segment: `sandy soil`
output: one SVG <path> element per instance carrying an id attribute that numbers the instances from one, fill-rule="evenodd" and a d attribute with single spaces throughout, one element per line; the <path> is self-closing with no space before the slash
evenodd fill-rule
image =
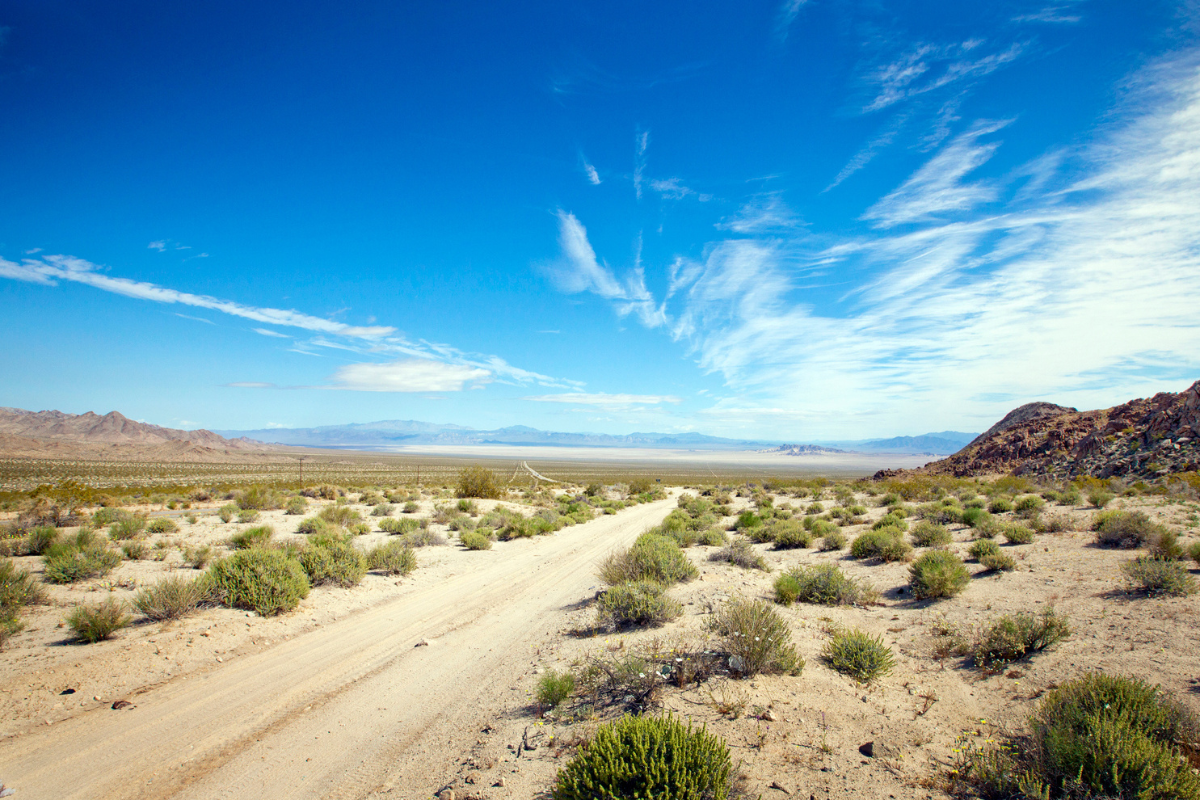
<path id="1" fill-rule="evenodd" d="M 979 743 L 1020 726 L 1046 689 L 1089 670 L 1131 674 L 1163 685 L 1200 713 L 1197 597 L 1150 599 L 1125 595 L 1118 566 L 1133 554 L 1093 547 L 1089 509 L 1047 509 L 1071 517 L 1071 531 L 1038 535 L 1032 545 L 1004 546 L 1018 561 L 1018 571 L 994 576 L 969 563 L 975 579 L 959 598 L 919 603 L 906 597 L 907 565 L 854 561 L 846 554 L 758 547 L 774 570 L 771 574 L 707 560 L 714 548 L 688 549 L 702 575 L 670 592 L 684 603 L 684 617 L 660 629 L 581 637 L 594 618 L 597 561 L 663 518 L 676 505 L 673 499 L 633 508 L 541 538 L 498 544 L 491 551 L 469 552 L 454 546 L 421 549 L 421 568 L 404 581 L 371 575 L 356 589 L 316 589 L 295 613 L 268 620 L 218 608 L 171 625 L 142 624 L 96 646 L 68 645 L 57 623 L 67 605 L 153 578 L 159 562 L 127 562 L 103 584 L 56 591 L 56 606 L 33 612 L 31 627 L 0 654 L 0 777 L 22 797 L 339 798 L 528 798 L 546 791 L 576 743 L 605 719 L 570 707 L 541 718 L 531 697 L 541 673 L 673 641 L 703 648 L 710 611 L 732 597 L 768 598 L 775 575 L 796 564 L 832 561 L 884 592 L 879 606 L 831 608 L 799 604 L 781 610 L 808 665 L 799 676 L 763 676 L 739 682 L 720 677 L 684 690 L 664 688 L 663 707 L 709 726 L 729 741 L 748 796 L 943 798 L 942 779 L 961 735 Z M 940 652 L 939 626 L 976 626 L 1003 613 L 1040 610 L 1049 604 L 1068 615 L 1074 634 L 1059 646 L 991 676 Z M 882 636 L 897 655 L 892 674 L 867 687 L 831 670 L 820 658 L 831 624 L 858 627 Z M 1199 506 L 1145 498 L 1117 500 L 1113 507 L 1139 507 L 1181 533 L 1185 545 L 1196 535 Z M 178 538 L 223 538 L 235 527 L 203 520 Z M 955 529 L 955 549 L 964 554 L 971 532 Z M 134 703 L 129 710 L 110 709 L 117 698 Z"/>

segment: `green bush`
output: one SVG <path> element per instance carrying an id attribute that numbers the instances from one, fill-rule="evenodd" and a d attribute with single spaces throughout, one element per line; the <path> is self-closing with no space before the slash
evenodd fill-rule
<path id="1" fill-rule="evenodd" d="M 462 531 L 459 536 L 460 541 L 465 549 L 470 550 L 487 550 L 492 548 L 492 540 L 484 534 L 476 531 Z"/>
<path id="2" fill-rule="evenodd" d="M 413 532 L 420 528 L 420 523 L 417 519 L 411 518 L 385 518 L 379 524 L 379 529 L 383 532 L 395 534 L 405 534 Z"/>
<path id="3" fill-rule="evenodd" d="M 419 509 L 418 503 L 414 501 L 408 501 L 403 505 L 402 513 L 409 514 L 417 513 Z"/>
<path id="4" fill-rule="evenodd" d="M 629 550 L 611 554 L 601 563 L 600 578 L 611 585 L 641 580 L 652 580 L 665 586 L 693 579 L 698 573 L 697 569 L 672 539 L 656 534 L 648 533 L 640 536 Z"/>
<path id="5" fill-rule="evenodd" d="M 143 558 L 146 552 L 146 546 L 144 542 L 139 540 L 131 540 L 122 544 L 120 548 L 126 559 L 133 560 L 139 560 Z"/>
<path id="6" fill-rule="evenodd" d="M 457 478 L 456 497 L 463 498 L 480 498 L 499 499 L 503 494 L 503 489 L 496 476 L 492 471 L 480 466 L 471 466 L 460 471 Z"/>
<path id="7" fill-rule="evenodd" d="M 319 517 L 309 517 L 301 520 L 297 528 L 297 533 L 304 534 L 311 534 L 331 531 L 337 527 L 326 520 L 318 516 Z M 385 524 L 389 520 L 384 520 Z M 380 528 L 383 529 L 382 523 Z"/>
<path id="8" fill-rule="evenodd" d="M 182 552 L 182 555 L 185 562 L 194 569 L 203 569 L 213 559 L 213 551 L 211 546 L 207 545 L 195 546 L 185 546 Z"/>
<path id="9" fill-rule="evenodd" d="M 726 547 L 713 553 L 709 557 L 709 561 L 727 562 L 745 569 L 754 569 L 770 571 L 764 557 L 755 551 L 751 543 L 745 539 L 735 539 Z"/>
<path id="10" fill-rule="evenodd" d="M 319 513 L 318 517 L 330 525 L 341 527 L 348 527 L 361 521 L 361 517 L 358 512 L 352 509 L 347 505 L 337 504 L 324 507 Z"/>
<path id="11" fill-rule="evenodd" d="M 109 538 L 115 541 L 127 540 L 141 537 L 147 527 L 147 521 L 145 517 L 140 515 L 126 515 L 117 519 L 109 528 Z"/>
<path id="12" fill-rule="evenodd" d="M 826 533 L 821 537 L 820 548 L 821 551 L 838 551 L 844 549 L 847 543 L 847 539 L 844 533 L 839 530 L 834 530 Z"/>
<path id="13" fill-rule="evenodd" d="M 134 600 L 134 608 L 145 616 L 153 620 L 160 621 L 180 618 L 195 611 L 208 599 L 209 587 L 205 578 L 191 578 L 180 576 L 168 576 L 153 586 L 139 591 Z"/>
<path id="14" fill-rule="evenodd" d="M 257 547 L 264 547 L 270 542 L 274 534 L 273 527 L 264 525 L 250 528 L 232 535 L 229 540 L 229 545 L 235 549 L 242 550 Z"/>
<path id="15" fill-rule="evenodd" d="M 93 606 L 78 605 L 66 616 L 66 622 L 77 640 L 92 643 L 108 639 L 118 630 L 127 626 L 131 621 L 125 603 L 109 595 L 101 604 Z"/>
<path id="16" fill-rule="evenodd" d="M 749 601 L 736 598 L 731 600 L 715 613 L 710 624 L 713 631 L 720 637 L 722 649 L 729 655 L 729 669 L 744 676 L 767 672 L 797 674 L 804 668 L 804 661 L 795 650 L 787 624 L 769 604 L 761 601 Z"/>
<path id="17" fill-rule="evenodd" d="M 1189 596 L 1197 591 L 1196 581 L 1188 572 L 1183 564 L 1174 560 L 1163 560 L 1147 556 L 1142 556 L 1125 563 L 1121 568 L 1124 573 L 1130 591 L 1152 595 Z"/>
<path id="18" fill-rule="evenodd" d="M 1200 541 L 1194 542 L 1188 547 L 1187 552 L 1189 557 L 1198 564 L 1200 564 Z"/>
<path id="19" fill-rule="evenodd" d="M 157 517 L 146 522 L 146 531 L 150 533 L 159 534 L 171 533 L 179 530 L 177 523 L 168 517 Z"/>
<path id="20" fill-rule="evenodd" d="M 395 507 L 393 505 L 386 503 L 381 503 L 376 505 L 375 505 L 371 513 L 371 517 L 388 517 L 395 511 Z"/>
<path id="21" fill-rule="evenodd" d="M 794 522 L 785 526 L 781 526 L 777 529 L 774 541 L 774 549 L 779 550 L 787 549 L 806 548 L 810 547 L 812 543 L 812 534 Z"/>
<path id="22" fill-rule="evenodd" d="M 1007 524 L 1002 528 L 1002 533 L 1007 543 L 1018 545 L 1033 543 L 1034 535 L 1033 531 L 1023 525 L 1011 524 Z"/>
<path id="23" fill-rule="evenodd" d="M 752 511 L 748 510 L 741 513 L 738 517 L 734 525 L 735 530 L 744 531 L 759 527 L 763 524 L 763 520 Z"/>
<path id="24" fill-rule="evenodd" d="M 1178 540 L 1178 536 L 1174 531 L 1162 530 L 1153 540 L 1150 545 L 1150 555 L 1159 560 L 1183 560 L 1186 556 L 1186 552 Z"/>
<path id="25" fill-rule="evenodd" d="M 238 512 L 237 517 L 237 522 L 245 524 L 252 523 L 257 521 L 259 517 L 259 512 L 254 509 L 243 509 Z"/>
<path id="26" fill-rule="evenodd" d="M 907 530 L 908 524 L 906 520 L 903 516 L 889 512 L 874 523 L 871 527 L 871 531 L 878 531 L 886 529 L 897 529 L 901 531 Z"/>
<path id="27" fill-rule="evenodd" d="M 334 584 L 344 587 L 351 587 L 359 584 L 367 571 L 367 558 L 347 540 L 337 537 L 320 536 L 309 539 L 304 548 L 298 554 L 299 563 L 307 575 L 311 586 Z"/>
<path id="28" fill-rule="evenodd" d="M 1015 559 L 1007 553 L 1001 552 L 998 552 L 985 555 L 979 559 L 979 563 L 987 570 L 993 572 L 1014 571 L 1016 567 Z"/>
<path id="29" fill-rule="evenodd" d="M 262 616 L 274 615 L 294 608 L 309 594 L 310 584 L 303 568 L 297 560 L 280 551 L 262 548 L 254 548 L 237 552 L 228 558 L 215 562 L 208 571 L 214 598 L 224 606 L 255 611 Z"/>
<path id="30" fill-rule="evenodd" d="M 960 593 L 970 581 L 970 575 L 958 556 L 948 550 L 929 550 L 919 557 L 909 568 L 910 576 L 909 584 L 914 597 L 919 600 L 954 596 Z"/>
<path id="31" fill-rule="evenodd" d="M 990 513 L 995 514 L 1013 511 L 1013 503 L 1010 498 L 1004 496 L 1000 496 L 992 499 L 988 504 L 987 509 Z"/>
<path id="32" fill-rule="evenodd" d="M 393 540 L 377 546 L 368 553 L 367 562 L 370 569 L 384 572 L 385 574 L 406 576 L 418 567 L 416 554 L 412 547 L 406 546 L 403 541 Z"/>
<path id="33" fill-rule="evenodd" d="M 700 533 L 697 539 L 697 544 L 708 546 L 720 546 L 724 545 L 729 541 L 724 531 L 717 527 L 712 527 Z"/>
<path id="34" fill-rule="evenodd" d="M 439 532 L 433 530 L 426 529 L 422 530 L 416 530 L 402 535 L 398 538 L 404 546 L 411 547 L 442 546 L 447 544 L 448 542 L 445 536 Z"/>
<path id="35" fill-rule="evenodd" d="M 921 547 L 941 547 L 951 544 L 953 540 L 951 533 L 943 526 L 924 519 L 913 527 L 910 534 L 915 545 Z"/>
<path id="36" fill-rule="evenodd" d="M 37 526 L 30 530 L 25 541 L 25 552 L 30 555 L 43 555 L 59 538 L 59 531 L 51 526 Z"/>
<path id="37" fill-rule="evenodd" d="M 980 561 L 985 557 L 1001 554 L 1000 546 L 992 540 L 988 539 L 979 539 L 971 544 L 968 550 L 968 555 L 975 560 Z"/>
<path id="38" fill-rule="evenodd" d="M 883 644 L 882 636 L 873 637 L 859 629 L 835 631 L 830 641 L 826 643 L 822 655 L 830 667 L 863 683 L 868 683 L 887 674 L 893 669 L 895 662 L 890 648 Z"/>
<path id="39" fill-rule="evenodd" d="M 235 504 L 228 504 L 219 508 L 217 514 L 223 523 L 228 523 L 239 513 L 240 509 Z"/>
<path id="40" fill-rule="evenodd" d="M 905 561 L 911 557 L 912 547 L 902 538 L 903 534 L 900 528 L 890 527 L 868 531 L 858 536 L 851 545 L 850 553 L 853 558 L 860 559 L 878 559 L 886 562 Z"/>
<path id="41" fill-rule="evenodd" d="M 1097 534 L 1097 544 L 1104 547 L 1116 547 L 1128 549 L 1136 548 L 1151 542 L 1165 531 L 1163 527 L 1155 523 L 1142 511 L 1105 511 L 1098 514 L 1093 522 L 1093 529 Z"/>
<path id="42" fill-rule="evenodd" d="M 536 692 L 538 703 L 544 708 L 553 708 L 558 706 L 571 696 L 575 692 L 576 682 L 575 677 L 570 671 L 558 672 L 554 670 L 548 670 L 539 680 Z"/>
<path id="43" fill-rule="evenodd" d="M 963 510 L 962 517 L 962 522 L 972 528 L 977 528 L 986 522 L 991 520 L 991 516 L 985 509 L 981 508 L 968 507 Z"/>
<path id="44" fill-rule="evenodd" d="M 779 577 L 774 586 L 776 602 L 787 605 L 797 601 L 816 604 L 831 605 L 871 604 L 878 600 L 878 592 L 868 585 L 861 584 L 845 575 L 838 566 L 830 564 L 800 566 Z"/>
<path id="45" fill-rule="evenodd" d="M 618 630 L 636 626 L 659 625 L 678 617 L 682 612 L 682 605 L 667 595 L 662 585 L 652 580 L 639 580 L 611 586 L 599 597 L 597 608 L 597 624 L 602 627 L 610 626 Z"/>
<path id="46" fill-rule="evenodd" d="M 75 537 L 57 542 L 49 547 L 43 556 L 44 570 L 43 578 L 48 582 L 61 584 L 70 583 L 89 578 L 106 575 L 121 562 L 122 558 L 119 552 L 110 548 L 88 531 L 80 531 Z"/>
<path id="47" fill-rule="evenodd" d="M 43 586 L 27 571 L 18 569 L 10 559 L 0 560 L 0 648 L 9 637 L 23 629 L 21 614 L 25 606 L 45 601 L 46 595 Z"/>
<path id="48" fill-rule="evenodd" d="M 1106 507 L 1114 498 L 1113 493 L 1101 490 L 1096 490 L 1089 493 L 1087 498 L 1089 503 L 1095 508 L 1102 509 Z M 1078 495 L 1075 495 L 1074 497 L 1076 504 L 1078 501 Z"/>
<path id="49" fill-rule="evenodd" d="M 1093 673 L 1065 684 L 1047 694 L 1031 720 L 1034 758 L 1042 777 L 1056 795 L 1067 792 L 1091 797 L 1138 798 L 1200 798 L 1200 783 L 1185 759 L 1181 759 L 1175 741 L 1193 742 L 1197 737 L 1196 719 L 1164 691 L 1133 678 Z"/>
<path id="50" fill-rule="evenodd" d="M 630 800 L 634 798 L 653 798 L 657 800 L 726 800 L 730 793 L 733 766 L 727 745 L 716 735 L 684 725 L 669 716 L 664 718 L 625 716 L 616 722 L 601 726 L 593 737 L 559 773 L 551 792 L 552 800 Z"/>
<path id="51" fill-rule="evenodd" d="M 1004 615 L 986 627 L 973 645 L 972 656 L 975 664 L 983 669 L 994 670 L 1006 664 L 1055 645 L 1070 635 L 1070 628 L 1066 617 L 1055 612 L 1053 608 L 1049 608 L 1038 614 L 1019 612 L 1013 615 Z"/>
<path id="52" fill-rule="evenodd" d="M 1018 499 L 1014 505 L 1014 511 L 1020 516 L 1026 518 L 1032 518 L 1038 515 L 1045 505 L 1045 501 L 1040 497 L 1036 495 L 1027 495 Z"/>
<path id="53" fill-rule="evenodd" d="M 294 496 L 289 499 L 285 506 L 285 514 L 293 516 L 303 515 L 307 510 L 308 504 L 306 499 L 301 496 Z"/>

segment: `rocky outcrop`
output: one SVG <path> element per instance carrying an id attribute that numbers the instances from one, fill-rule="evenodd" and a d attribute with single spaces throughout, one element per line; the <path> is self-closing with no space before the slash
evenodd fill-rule
<path id="1" fill-rule="evenodd" d="M 1046 403 L 1032 403 L 1019 407 L 957 454 L 922 467 L 917 473 L 963 477 L 988 474 L 1007 474 L 1062 479 L 1084 475 L 1149 479 L 1172 473 L 1200 470 L 1200 380 L 1181 393 L 1160 393 L 1150 398 L 1136 399 L 1110 409 L 1082 411 Z"/>

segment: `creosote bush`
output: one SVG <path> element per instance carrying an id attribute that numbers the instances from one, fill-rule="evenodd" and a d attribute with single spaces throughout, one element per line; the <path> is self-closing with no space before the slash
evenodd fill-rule
<path id="1" fill-rule="evenodd" d="M 858 536 L 851 545 L 850 552 L 852 557 L 858 559 L 878 559 L 885 562 L 906 561 L 911 557 L 912 547 L 908 542 L 903 539 L 903 531 L 896 527 L 886 527 L 869 531 Z"/>
<path id="2" fill-rule="evenodd" d="M 970 581 L 970 574 L 958 556 L 948 550 L 929 550 L 909 566 L 910 577 L 909 584 L 914 597 L 919 600 L 952 597 L 960 593 Z"/>
<path id="3" fill-rule="evenodd" d="M 994 572 L 1003 572 L 1014 571 L 1016 568 L 1016 561 L 1009 553 L 997 552 L 985 555 L 979 559 L 979 563 L 989 571 Z"/>
<path id="4" fill-rule="evenodd" d="M 979 539 L 971 544 L 968 549 L 968 555 L 975 560 L 982 562 L 982 558 L 1001 554 L 1001 550 L 999 545 L 991 539 Z"/>
<path id="5" fill-rule="evenodd" d="M 1197 583 L 1181 562 L 1173 560 L 1164 560 L 1143 555 L 1120 566 L 1124 574 L 1130 591 L 1153 596 L 1163 595 L 1176 596 L 1189 596 L 1197 591 Z"/>
<path id="6" fill-rule="evenodd" d="M 671 717 L 625 716 L 616 722 L 600 726 L 595 735 L 559 773 L 551 792 L 552 800 L 625 800 L 629 798 L 653 798 L 657 800 L 728 800 L 733 766 L 728 747 L 718 736 L 682 723 Z"/>
<path id="7" fill-rule="evenodd" d="M 145 528 L 148 533 L 162 534 L 175 532 L 179 530 L 177 523 L 171 519 L 166 517 L 157 517 L 150 520 L 145 524 Z"/>
<path id="8" fill-rule="evenodd" d="M 763 556 L 756 552 L 750 542 L 745 539 L 735 539 L 726 547 L 710 555 L 708 560 L 713 561 L 726 562 L 745 569 L 756 569 L 769 572 L 769 568 Z"/>
<path id="9" fill-rule="evenodd" d="M 946 546 L 952 543 L 953 537 L 945 527 L 927 520 L 923 520 L 915 525 L 910 532 L 914 545 L 921 547 L 939 547 Z"/>
<path id="10" fill-rule="evenodd" d="M 1136 548 L 1151 542 L 1165 530 L 1155 523 L 1145 514 L 1139 511 L 1117 511 L 1100 512 L 1093 521 L 1093 528 L 1096 532 L 1098 544 L 1105 547 L 1116 547 L 1129 549 Z"/>
<path id="11" fill-rule="evenodd" d="M 233 534 L 230 538 L 229 543 L 234 549 L 241 550 L 266 546 L 272 539 L 274 532 L 272 526 L 258 526 Z"/>
<path id="12" fill-rule="evenodd" d="M 285 506 L 285 515 L 298 516 L 303 515 L 307 510 L 308 504 L 305 498 L 301 496 L 294 496 L 288 500 Z"/>
<path id="13" fill-rule="evenodd" d="M 602 562 L 599 575 L 604 582 L 613 585 L 640 580 L 651 580 L 665 586 L 693 579 L 699 572 L 672 538 L 648 532 L 641 535 L 630 549 L 611 554 Z"/>
<path id="14" fill-rule="evenodd" d="M 472 466 L 462 469 L 457 477 L 456 492 L 456 497 L 463 498 L 480 498 L 499 499 L 503 494 L 503 489 L 493 471 L 480 466 Z"/>
<path id="15" fill-rule="evenodd" d="M 90 531 L 85 529 L 78 532 L 75 537 L 59 540 L 49 547 L 43 555 L 44 571 L 43 577 L 47 582 L 63 584 L 105 575 L 118 565 L 122 561 L 121 553 L 110 548 Z"/>
<path id="16" fill-rule="evenodd" d="M 262 616 L 275 615 L 294 608 L 309 594 L 310 584 L 304 570 L 298 561 L 282 551 L 260 548 L 237 551 L 232 556 L 213 563 L 208 572 L 214 598 L 224 606 L 255 611 Z"/>
<path id="17" fill-rule="evenodd" d="M 661 584 L 648 580 L 628 582 L 609 587 L 600 597 L 597 604 L 597 624 L 601 627 L 612 627 L 618 630 L 636 626 L 659 625 L 676 618 L 682 613 L 682 604 L 669 597 Z"/>
<path id="18" fill-rule="evenodd" d="M 136 610 L 151 620 L 161 621 L 180 618 L 193 612 L 208 600 L 209 588 L 206 578 L 191 578 L 173 575 L 163 579 L 153 586 L 140 590 L 133 601 Z"/>
<path id="19" fill-rule="evenodd" d="M 829 563 L 810 566 L 800 566 L 779 577 L 774 584 L 776 602 L 785 605 L 800 602 L 828 605 L 866 605 L 876 602 L 879 596 L 877 591 L 846 576 L 838 566 Z"/>
<path id="20" fill-rule="evenodd" d="M 576 684 L 575 677 L 570 671 L 558 672 L 554 670 L 549 670 L 540 678 L 536 691 L 536 695 L 539 705 L 545 708 L 553 708 L 560 705 L 574 693 Z"/>
<path id="21" fill-rule="evenodd" d="M 986 626 L 972 646 L 972 657 L 976 666 L 988 670 L 996 670 L 1004 665 L 1053 646 L 1070 635 L 1070 628 L 1066 617 L 1056 613 L 1052 607 L 1038 614 L 1023 612 L 1003 616 Z"/>
<path id="22" fill-rule="evenodd" d="M 71 610 L 66 618 L 67 624 L 77 640 L 88 643 L 93 643 L 108 639 L 118 630 L 127 626 L 131 620 L 125 603 L 110 596 L 97 605 L 80 605 Z"/>
<path id="23" fill-rule="evenodd" d="M 822 551 L 839 551 L 845 548 L 847 543 L 847 539 L 844 533 L 838 529 L 827 533 L 822 536 L 819 549 Z"/>
<path id="24" fill-rule="evenodd" d="M 377 546 L 368 553 L 367 560 L 369 569 L 383 572 L 385 574 L 406 576 L 417 568 L 417 557 L 412 547 L 406 545 L 400 540 L 386 542 Z"/>
<path id="25" fill-rule="evenodd" d="M 722 650 L 729 655 L 729 669 L 746 677 L 761 673 L 775 673 L 798 674 L 805 665 L 792 643 L 788 625 L 768 603 L 761 601 L 751 601 L 735 598 L 726 603 L 712 618 L 709 626 L 720 637 Z"/>
<path id="26" fill-rule="evenodd" d="M 1008 524 L 1003 527 L 1001 532 L 1007 543 L 1019 545 L 1032 543 L 1034 539 L 1034 535 L 1033 531 L 1022 525 L 1012 524 Z"/>
<path id="27" fill-rule="evenodd" d="M 893 669 L 895 662 L 890 648 L 883 643 L 882 636 L 873 637 L 861 629 L 835 630 L 831 639 L 826 643 L 822 654 L 823 658 L 834 670 L 850 676 L 862 683 L 868 683 L 887 674 Z"/>
<path id="28" fill-rule="evenodd" d="M 477 531 L 462 531 L 459 536 L 460 541 L 465 549 L 470 550 L 487 550 L 492 548 L 492 540 L 486 535 Z"/>
<path id="29" fill-rule="evenodd" d="M 310 538 L 298 555 L 298 559 L 308 578 L 311 586 L 334 584 L 344 587 L 351 587 L 360 583 L 367 570 L 367 558 L 351 544 L 349 539 L 333 536 L 319 535 Z"/>

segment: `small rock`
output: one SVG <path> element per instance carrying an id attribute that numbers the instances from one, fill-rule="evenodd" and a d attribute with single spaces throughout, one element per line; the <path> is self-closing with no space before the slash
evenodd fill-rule
<path id="1" fill-rule="evenodd" d="M 413 646 L 416 647 L 429 646 L 433 644 L 431 640 L 423 639 L 419 641 Z"/>
<path id="2" fill-rule="evenodd" d="M 70 695 L 76 693 L 76 690 L 73 688 L 68 688 L 59 693 L 62 695 Z"/>
<path id="3" fill-rule="evenodd" d="M 115 710 L 130 709 L 135 707 L 134 704 L 127 700 L 123 699 L 119 699 L 111 705 L 111 709 Z"/>
<path id="4" fill-rule="evenodd" d="M 777 781 L 773 781 L 770 785 L 769 788 L 777 790 L 782 792 L 785 794 L 790 794 L 791 792 L 784 785 Z"/>
<path id="5" fill-rule="evenodd" d="M 879 742 L 870 741 L 860 746 L 859 751 L 861 754 L 870 758 L 894 758 L 900 755 L 900 750 L 896 747 Z"/>
<path id="6" fill-rule="evenodd" d="M 495 782 L 492 786 L 504 788 L 506 784 L 505 778 L 501 775 Z"/>
<path id="7" fill-rule="evenodd" d="M 455 792 L 451 789 L 445 789 L 438 794 L 439 800 L 455 800 Z"/>
<path id="8" fill-rule="evenodd" d="M 767 709 L 760 717 L 761 720 L 771 722 L 776 721 L 777 717 L 771 709 Z"/>

